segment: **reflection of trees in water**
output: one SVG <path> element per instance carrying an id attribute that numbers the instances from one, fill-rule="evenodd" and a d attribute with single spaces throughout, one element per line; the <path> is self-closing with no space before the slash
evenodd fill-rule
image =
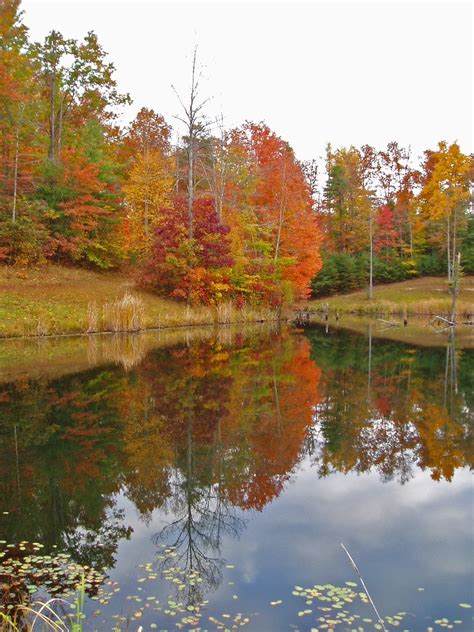
<path id="1" fill-rule="evenodd" d="M 302 439 L 311 416 L 311 404 L 307 389 L 314 389 L 314 364 L 308 359 L 309 346 L 305 340 L 277 336 L 264 346 L 253 347 L 242 341 L 243 348 L 230 352 L 218 341 L 214 344 L 177 348 L 173 352 L 173 362 L 160 362 L 163 371 L 157 372 L 153 363 L 142 367 L 155 403 L 152 416 L 163 423 L 161 454 L 168 454 L 166 485 L 170 496 L 160 505 L 171 513 L 175 518 L 155 536 L 155 543 L 164 542 L 175 547 L 176 556 L 162 561 L 161 567 L 179 568 L 186 583 L 186 595 L 179 591 L 180 599 L 186 598 L 189 605 L 201 601 L 203 592 L 216 588 L 221 580 L 221 546 L 223 536 L 238 537 L 245 526 L 245 520 L 238 516 L 238 509 L 259 509 L 280 493 L 284 482 L 301 455 Z M 310 379 L 304 376 L 305 369 L 310 369 Z M 295 356 L 302 361 L 294 366 Z M 199 581 L 192 576 L 199 574 Z"/>
<path id="2" fill-rule="evenodd" d="M 404 344 L 374 340 L 369 333 L 368 340 L 342 331 L 332 333 L 329 342 L 320 329 L 307 333 L 313 344 L 315 359 L 323 369 L 320 387 L 321 398 L 314 412 L 315 423 L 309 435 L 308 450 L 322 477 L 334 471 L 352 471 L 365 472 L 373 468 L 377 469 L 385 481 L 395 477 L 403 484 L 413 476 L 415 468 L 430 469 L 433 478 L 451 479 L 455 469 L 473 463 L 467 439 L 472 435 L 473 409 L 466 378 L 471 375 L 474 358 L 471 351 L 455 351 L 454 338 L 449 339 L 445 356 L 442 349 L 411 348 Z M 464 384 L 459 387 L 457 383 L 458 374 L 464 375 Z"/>
<path id="3" fill-rule="evenodd" d="M 452 414 L 453 408 L 453 400 L 458 393 L 457 374 L 457 370 L 458 360 L 456 350 L 455 331 L 455 327 L 449 327 L 448 338 L 446 348 L 446 357 L 444 383 L 444 405 Z"/>
<path id="4" fill-rule="evenodd" d="M 96 371 L 53 382 L 19 382 L 2 387 L 0 395 L 1 404 L 0 417 L 0 494 L 3 509 L 9 512 L 8 518 L 2 520 L 2 535 L 8 542 L 29 541 L 41 541 L 49 551 L 54 547 L 65 550 L 69 548 L 91 565 L 112 565 L 116 542 L 127 535 L 127 529 L 121 528 L 122 516 L 115 505 L 114 494 L 119 491 L 117 452 L 120 437 L 113 432 L 117 413 L 115 396 L 122 384 L 121 378 L 112 372 Z"/>
<path id="5" fill-rule="evenodd" d="M 225 563 L 221 556 L 222 536 L 239 537 L 245 527 L 245 520 L 237 516 L 236 509 L 222 498 L 217 485 L 203 487 L 191 479 L 183 478 L 177 472 L 177 478 L 173 484 L 173 509 L 174 519 L 154 536 L 155 543 L 166 542 L 168 546 L 173 547 L 176 556 L 171 558 L 165 557 L 160 565 L 161 570 L 172 567 L 180 569 L 183 573 L 183 580 L 185 584 L 185 592 L 179 591 L 180 598 L 185 600 L 187 606 L 202 603 L 204 593 L 217 588 L 222 580 L 222 567 Z"/>
<path id="6" fill-rule="evenodd" d="M 11 513 L 0 522 L 0 536 L 10 542 L 37 541 L 69 551 L 82 563 L 96 568 L 113 567 L 118 541 L 131 533 L 114 501 L 120 491 L 135 504 L 142 519 L 149 522 L 158 507 L 172 514 L 170 522 L 155 538 L 176 547 L 176 556 L 162 563 L 180 567 L 187 573 L 199 573 L 203 582 L 187 582 L 187 603 L 199 602 L 203 591 L 215 588 L 221 579 L 223 537 L 238 537 L 246 525 L 238 511 L 261 510 L 280 494 L 303 458 L 309 456 L 322 477 L 334 472 L 364 472 L 376 468 L 384 480 L 408 481 L 416 468 L 429 469 L 433 477 L 450 479 L 456 468 L 471 464 L 474 354 L 456 349 L 454 339 L 443 349 L 414 349 L 400 343 L 383 342 L 343 332 L 325 334 L 316 329 L 301 337 L 277 333 L 268 338 L 208 339 L 153 352 L 126 372 L 116 368 L 89 371 L 57 381 L 22 381 L 0 387 L 0 508 Z"/>

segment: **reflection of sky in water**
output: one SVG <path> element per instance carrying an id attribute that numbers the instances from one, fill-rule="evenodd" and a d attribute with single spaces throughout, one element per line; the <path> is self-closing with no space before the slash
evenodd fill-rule
<path id="1" fill-rule="evenodd" d="M 382 615 L 403 611 L 416 615 L 416 619 L 408 616 L 399 629 L 424 630 L 437 618 L 462 619 L 463 625 L 455 625 L 455 630 L 472 630 L 472 611 L 458 607 L 459 602 L 472 603 L 472 579 L 473 509 L 471 475 L 467 470 L 459 470 L 451 483 L 433 481 L 427 472 L 416 471 L 409 483 L 403 486 L 394 481 L 382 483 L 378 474 L 335 474 L 320 480 L 307 463 L 300 468 L 281 495 L 261 512 L 239 512 L 248 522 L 240 538 L 223 537 L 221 555 L 234 569 L 223 568 L 223 580 L 216 592 L 207 596 L 210 601 L 208 612 L 204 611 L 201 627 L 206 628 L 207 616 L 241 612 L 252 619 L 246 629 L 266 631 L 290 629 L 290 623 L 303 631 L 317 626 L 312 615 L 299 619 L 297 612 L 305 608 L 316 610 L 317 603 L 306 607 L 304 600 L 290 595 L 295 585 L 306 587 L 328 583 L 340 585 L 357 579 L 340 545 L 343 541 L 355 559 Z M 117 566 L 109 575 L 120 583 L 121 591 L 103 612 L 116 612 L 119 600 L 124 613 L 135 611 L 131 602 L 125 600 L 125 594 L 137 594 L 136 565 L 153 561 L 156 549 L 151 537 L 174 517 L 156 510 L 148 526 L 140 520 L 132 503 L 121 497 L 118 503 L 126 509 L 126 523 L 133 526 L 134 532 L 130 541 L 122 541 L 119 546 Z M 171 592 L 166 581 L 140 583 L 144 595 L 155 595 L 162 600 Z M 175 621 L 162 614 L 158 620 L 159 629 L 174 629 Z M 373 618 L 369 606 L 361 606 L 358 610 L 363 616 Z M 153 619 L 144 616 L 140 622 L 145 628 Z M 283 605 L 272 607 L 270 601 L 283 599 Z M 138 621 L 130 629 L 138 628 Z"/>
<path id="2" fill-rule="evenodd" d="M 179 533 L 188 542 L 187 518 L 193 515 L 193 564 L 202 564 L 202 584 L 189 590 L 203 593 L 178 600 L 193 604 L 209 598 L 200 628 L 216 629 L 207 617 L 241 613 L 251 618 L 251 631 L 326 629 L 315 621 L 320 603 L 291 595 L 295 586 L 340 585 L 357 579 L 340 543 L 344 542 L 358 563 L 382 615 L 411 612 L 398 629 L 425 630 L 438 618 L 463 619 L 454 629 L 472 630 L 472 610 L 459 608 L 461 602 L 474 603 L 472 592 L 473 499 L 470 473 L 465 467 L 470 458 L 473 356 L 463 352 L 450 356 L 442 349 L 414 349 L 398 343 L 382 343 L 341 332 L 327 336 L 314 328 L 302 336 L 279 335 L 227 341 L 215 340 L 154 351 L 126 371 L 112 366 L 54 380 L 6 385 L 0 398 L 0 506 L 11 509 L 0 521 L 1 535 L 10 541 L 35 540 L 67 549 L 74 560 L 102 568 L 117 560 L 109 575 L 117 591 L 107 606 L 89 601 L 89 610 L 102 610 L 92 629 L 112 630 L 115 614 L 130 616 L 143 609 L 144 616 L 119 626 L 126 630 L 175 629 L 182 617 L 158 613 L 149 597 L 158 598 L 164 610 L 169 595 L 176 596 L 177 585 L 162 578 L 137 582 L 147 576 L 144 564 L 179 566 L 178 560 L 157 561 L 161 543 L 172 544 Z M 346 607 L 352 612 L 374 619 L 369 606 L 358 603 Z M 459 373 L 447 371 L 449 357 L 459 365 Z M 180 518 L 174 534 L 163 528 Z M 299 610 L 313 609 L 311 616 L 298 617 Z M 261 513 L 233 507 L 263 507 Z M 12 429 L 19 451 L 11 451 Z M 131 540 L 123 539 L 131 526 Z"/>

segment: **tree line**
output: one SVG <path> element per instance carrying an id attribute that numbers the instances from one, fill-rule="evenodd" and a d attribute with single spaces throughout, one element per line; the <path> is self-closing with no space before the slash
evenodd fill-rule
<path id="1" fill-rule="evenodd" d="M 30 41 L 18 0 L 3 0 L 0 11 L 0 261 L 5 264 L 39 265 L 47 261 L 106 269 L 121 267 L 134 270 L 141 284 L 159 293 L 190 302 L 213 303 L 231 299 L 238 306 L 258 302 L 276 306 L 309 296 L 353 289 L 367 283 L 370 269 L 376 281 L 398 280 L 420 274 L 451 274 L 459 251 L 465 271 L 474 272 L 474 226 L 469 206 L 473 168 L 472 156 L 463 155 L 457 144 L 440 143 L 437 150 L 426 152 L 423 162 L 415 167 L 409 151 L 392 142 L 381 152 L 371 147 L 327 149 L 325 174 L 316 161 L 299 162 L 289 144 L 263 123 L 246 122 L 238 128 L 225 129 L 221 121 L 206 117 L 206 100 L 200 92 L 200 73 L 195 51 L 192 63 L 191 88 L 187 94 L 176 93 L 185 133 L 176 140 L 171 125 L 155 110 L 143 107 L 128 125 L 119 124 L 120 108 L 131 103 L 130 96 L 119 92 L 112 65 L 94 32 L 88 32 L 82 41 L 67 38 L 54 30 L 40 43 Z"/>
<path id="2" fill-rule="evenodd" d="M 464 155 L 456 141 L 451 144 L 441 141 L 436 150 L 426 150 L 421 160 L 416 161 L 408 148 L 401 147 L 397 142 L 389 142 L 386 148 L 377 151 L 369 145 L 334 150 L 329 144 L 326 149 L 326 180 L 318 201 L 318 208 L 325 234 L 324 263 L 323 270 L 312 283 L 313 292 L 325 295 L 334 291 L 346 291 L 366 285 L 371 271 L 375 280 L 381 282 L 399 281 L 421 275 L 447 275 L 449 283 L 453 281 L 459 255 L 466 273 L 474 273 L 474 218 L 472 210 L 473 155 Z"/>

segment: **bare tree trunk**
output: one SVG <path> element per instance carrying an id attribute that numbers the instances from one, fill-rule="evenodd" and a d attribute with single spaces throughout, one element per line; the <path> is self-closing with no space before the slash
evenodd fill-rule
<path id="1" fill-rule="evenodd" d="M 275 264 L 278 259 L 279 251 L 281 240 L 282 231 L 284 220 L 284 216 L 286 205 L 286 160 L 283 164 L 282 183 L 280 198 L 280 203 L 278 223 L 277 238 L 275 249 L 274 262 Z"/>
<path id="2" fill-rule="evenodd" d="M 450 245 L 451 237 L 450 216 L 450 213 L 448 210 L 447 221 L 447 255 L 448 271 L 447 269 L 448 277 L 448 283 L 450 286 L 452 277 L 451 272 L 451 249 Z"/>
<path id="3" fill-rule="evenodd" d="M 176 171 L 175 176 L 175 193 L 178 193 L 179 189 L 179 152 L 178 154 L 179 148 L 179 138 L 178 140 L 176 149 L 175 160 Z"/>
<path id="4" fill-rule="evenodd" d="M 370 241 L 369 248 L 369 280 L 368 297 L 371 301 L 373 297 L 373 226 L 372 207 L 370 207 L 369 216 L 369 243 Z"/>
<path id="5" fill-rule="evenodd" d="M 57 146 L 57 157 L 59 158 L 60 156 L 62 139 L 63 121 L 63 116 L 64 94 L 61 94 L 60 99 L 59 123 L 58 135 Z"/>
<path id="6" fill-rule="evenodd" d="M 184 118 L 176 117 L 186 125 L 188 138 L 188 235 L 192 240 L 194 232 L 193 228 L 194 220 L 193 206 L 194 200 L 194 167 L 196 159 L 196 141 L 199 133 L 203 127 L 201 123 L 204 119 L 202 112 L 203 107 L 207 103 L 207 99 L 198 103 L 199 87 L 200 75 L 197 75 L 197 47 L 195 47 L 193 55 L 191 81 L 191 85 L 188 105 L 185 105 L 183 101 L 174 87 L 173 88 L 184 111 Z"/>
<path id="7" fill-rule="evenodd" d="M 193 238 L 193 214 L 194 192 L 194 153 L 193 149 L 194 141 L 194 136 L 193 132 L 190 132 L 188 152 L 188 229 L 189 239 L 192 240 Z"/>
<path id="8" fill-rule="evenodd" d="M 56 81 L 55 72 L 53 71 L 51 75 L 50 84 L 50 92 L 51 90 L 50 99 L 50 133 L 49 152 L 48 152 L 50 160 L 54 160 L 55 154 L 55 141 L 56 143 L 55 134 L 55 97 Z"/>
<path id="9" fill-rule="evenodd" d="M 411 221 L 410 220 L 408 224 L 409 228 L 409 232 L 410 246 L 410 259 L 413 260 L 413 234 Z"/>
<path id="10" fill-rule="evenodd" d="M 223 198 L 224 191 L 223 180 L 223 169 L 222 156 L 220 163 L 220 168 L 218 171 L 218 162 L 214 154 L 212 158 L 213 176 L 213 181 L 214 203 L 216 212 L 218 216 L 220 222 L 222 222 Z"/>
<path id="11" fill-rule="evenodd" d="M 457 299 L 459 292 L 460 288 L 459 284 L 460 280 L 460 264 L 461 254 L 458 252 L 457 259 L 454 263 L 453 272 L 453 277 L 451 289 L 452 296 L 451 317 L 450 319 L 452 323 L 455 323 L 456 313 L 456 307 Z"/>
<path id="12" fill-rule="evenodd" d="M 148 149 L 146 148 L 144 152 L 145 168 L 145 189 L 144 212 L 144 233 L 147 238 L 149 234 L 149 196 L 150 174 L 150 161 Z"/>
<path id="13" fill-rule="evenodd" d="M 455 205 L 453 211 L 453 221 L 452 232 L 453 236 L 452 241 L 452 272 L 454 276 L 457 255 L 456 254 L 457 227 L 457 205 Z"/>
<path id="14" fill-rule="evenodd" d="M 18 176 L 19 154 L 19 144 L 20 146 L 19 137 L 19 122 L 16 127 L 15 140 L 15 147 L 14 170 L 13 195 L 12 212 L 12 221 L 15 222 L 16 220 L 17 198 L 18 184 Z"/>

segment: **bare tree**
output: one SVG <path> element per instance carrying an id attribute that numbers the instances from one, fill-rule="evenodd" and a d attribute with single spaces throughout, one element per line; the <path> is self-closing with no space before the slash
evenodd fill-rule
<path id="1" fill-rule="evenodd" d="M 319 172 L 318 161 L 315 159 L 308 160 L 302 161 L 301 160 L 300 165 L 310 189 L 314 207 L 317 209 L 321 209 L 321 194 L 318 188 Z"/>
<path id="2" fill-rule="evenodd" d="M 191 240 L 193 237 L 193 228 L 194 220 L 193 209 L 195 184 L 194 177 L 194 168 L 197 156 L 197 140 L 206 128 L 207 124 L 203 112 L 204 107 L 209 100 L 209 98 L 200 101 L 199 92 L 200 81 L 202 77 L 202 73 L 198 67 L 197 60 L 197 46 L 195 46 L 193 53 L 190 91 L 185 103 L 174 86 L 172 87 L 179 101 L 184 112 L 182 117 L 179 116 L 175 117 L 186 126 L 187 134 L 186 140 L 187 144 L 188 174 L 188 235 Z"/>

